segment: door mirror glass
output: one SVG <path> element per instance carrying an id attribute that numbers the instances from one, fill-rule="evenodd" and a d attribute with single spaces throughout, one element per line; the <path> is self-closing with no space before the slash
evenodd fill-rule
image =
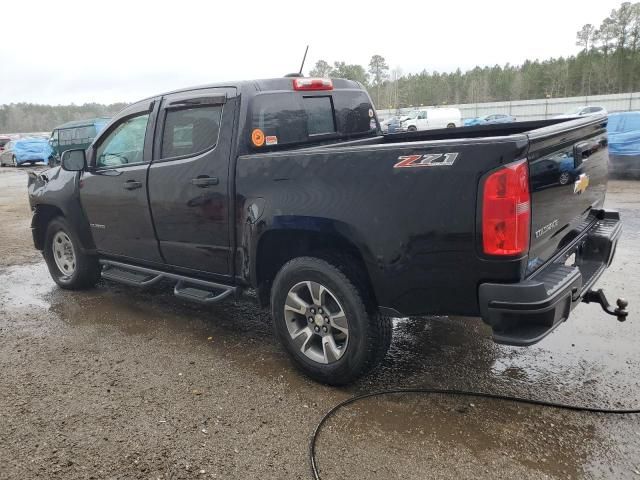
<path id="1" fill-rule="evenodd" d="M 85 150 L 81 149 L 75 150 L 68 150 L 64 152 L 61 157 L 61 164 L 63 169 L 69 171 L 83 171 L 86 166 L 86 157 Z"/>

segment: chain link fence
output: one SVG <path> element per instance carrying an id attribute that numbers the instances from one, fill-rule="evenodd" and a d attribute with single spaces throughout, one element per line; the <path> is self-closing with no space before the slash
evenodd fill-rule
<path id="1" fill-rule="evenodd" d="M 604 107 L 609 113 L 625 111 L 633 111 L 640 110 L 640 92 L 630 93 L 573 97 L 494 102 L 451 105 L 445 105 L 449 107 L 456 107 L 460 109 L 463 119 L 467 119 L 492 114 L 508 114 L 520 121 L 546 119 L 572 111 L 587 105 Z M 418 108 L 424 108 L 428 106 L 415 106 L 394 110 L 378 110 L 379 117 L 383 119 L 391 115 L 408 113 Z"/>

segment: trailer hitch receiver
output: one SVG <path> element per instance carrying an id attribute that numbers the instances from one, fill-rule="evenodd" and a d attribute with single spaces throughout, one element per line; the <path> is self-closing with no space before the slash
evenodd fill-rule
<path id="1" fill-rule="evenodd" d="M 628 315 L 627 307 L 628 305 L 628 301 L 622 298 L 618 298 L 616 302 L 618 308 L 614 308 L 608 301 L 602 289 L 596 290 L 588 290 L 581 300 L 586 303 L 598 303 L 607 314 L 614 316 L 621 322 L 625 321 Z"/>

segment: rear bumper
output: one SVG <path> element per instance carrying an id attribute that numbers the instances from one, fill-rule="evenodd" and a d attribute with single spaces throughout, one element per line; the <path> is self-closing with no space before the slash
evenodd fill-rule
<path id="1" fill-rule="evenodd" d="M 27 162 L 38 161 L 46 162 L 46 159 L 40 154 L 22 154 L 24 155 L 16 156 L 16 165 L 20 165 Z"/>
<path id="2" fill-rule="evenodd" d="M 618 212 L 602 210 L 597 215 L 598 221 L 589 229 L 563 250 L 548 264 L 537 271 L 527 279 L 515 284 L 504 284 L 484 283 L 479 286 L 479 300 L 481 315 L 484 321 L 492 327 L 494 341 L 505 344 L 524 346 L 534 344 L 542 339 L 568 318 L 571 311 L 579 303 L 586 292 L 592 287 L 612 261 L 622 226 Z M 565 265 L 567 259 L 575 254 L 576 262 L 572 265 Z"/>

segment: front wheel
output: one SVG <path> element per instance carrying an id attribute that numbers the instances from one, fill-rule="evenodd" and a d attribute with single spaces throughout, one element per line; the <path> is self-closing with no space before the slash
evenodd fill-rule
<path id="1" fill-rule="evenodd" d="M 79 240 L 73 229 L 63 217 L 57 217 L 50 222 L 46 230 L 43 254 L 53 280 L 63 289 L 78 290 L 94 287 L 100 277 L 100 266 L 96 257 L 86 254 L 82 252 Z"/>
<path id="2" fill-rule="evenodd" d="M 454 128 L 457 126 L 453 123 L 449 123 L 447 126 L 447 128 Z"/>
<path id="3" fill-rule="evenodd" d="M 417 127 L 412 125 L 413 126 L 410 126 L 406 129 L 410 132 L 414 132 L 417 131 Z"/>
<path id="4" fill-rule="evenodd" d="M 331 385 L 342 385 L 352 382 L 366 373 L 382 360 L 389 347 L 391 339 L 391 320 L 366 307 L 366 298 L 362 285 L 358 285 L 357 275 L 349 275 L 349 265 L 337 266 L 322 259 L 313 257 L 298 257 L 285 264 L 276 276 L 272 289 L 271 304 L 275 333 L 297 367 L 314 380 Z"/>

